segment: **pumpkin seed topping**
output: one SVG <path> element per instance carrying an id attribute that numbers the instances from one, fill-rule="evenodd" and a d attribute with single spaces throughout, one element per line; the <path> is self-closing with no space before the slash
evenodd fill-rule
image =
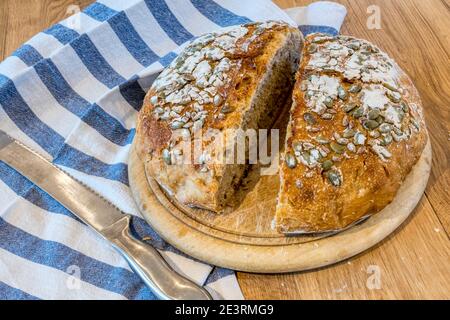
<path id="1" fill-rule="evenodd" d="M 217 94 L 218 95 L 214 96 L 214 98 L 213 102 L 215 106 L 219 106 L 222 103 L 223 99 L 221 95 Z"/>
<path id="2" fill-rule="evenodd" d="M 220 112 L 224 114 L 231 113 L 233 110 L 229 104 L 225 104 L 221 109 L 221 111 Z"/>
<path id="3" fill-rule="evenodd" d="M 308 53 L 312 54 L 316 52 L 317 52 L 318 47 L 317 44 L 313 43 L 309 46 L 308 51 Z"/>
<path id="4" fill-rule="evenodd" d="M 393 139 L 393 137 L 389 134 L 384 134 L 382 139 L 381 141 L 381 145 L 386 146 L 387 146 L 392 143 Z"/>
<path id="5" fill-rule="evenodd" d="M 420 126 L 418 122 L 419 121 L 414 120 L 416 119 L 411 118 L 410 121 L 417 130 L 420 130 Z"/>
<path id="6" fill-rule="evenodd" d="M 344 111 L 348 113 L 355 109 L 357 106 L 358 105 L 354 103 L 350 103 L 344 106 Z"/>
<path id="7" fill-rule="evenodd" d="M 373 120 L 368 120 L 364 122 L 363 126 L 368 130 L 372 130 L 376 129 L 379 125 L 379 123 L 377 121 Z"/>
<path id="8" fill-rule="evenodd" d="M 175 130 L 178 129 L 182 128 L 183 127 L 185 123 L 181 121 L 173 121 L 170 125 L 171 129 Z"/>
<path id="9" fill-rule="evenodd" d="M 346 100 L 348 96 L 348 95 L 345 89 L 341 86 L 339 86 L 338 89 L 338 97 L 342 100 Z"/>
<path id="10" fill-rule="evenodd" d="M 356 109 L 352 112 L 352 114 L 355 118 L 359 118 L 363 116 L 364 112 L 364 111 L 363 107 L 360 107 Z"/>
<path id="11" fill-rule="evenodd" d="M 352 84 L 348 90 L 350 93 L 358 93 L 362 90 L 362 86 L 358 84 L 354 84 L 353 85 Z"/>
<path id="12" fill-rule="evenodd" d="M 336 187 L 340 186 L 342 182 L 341 179 L 339 172 L 338 172 L 334 170 L 329 170 L 331 171 L 327 171 L 326 175 L 329 181 L 332 185 Z"/>
<path id="13" fill-rule="evenodd" d="M 366 138 L 365 135 L 360 132 L 357 132 L 354 137 L 354 144 L 357 145 L 364 145 L 365 143 Z"/>
<path id="14" fill-rule="evenodd" d="M 164 149 L 162 152 L 162 157 L 164 161 L 167 165 L 171 165 L 171 155 L 169 150 L 168 149 Z"/>
<path id="15" fill-rule="evenodd" d="M 334 164 L 331 160 L 327 160 L 323 162 L 322 165 L 322 169 L 325 171 L 327 171 L 331 169 Z"/>
<path id="16" fill-rule="evenodd" d="M 296 167 L 297 165 L 297 161 L 295 157 L 292 154 L 288 153 L 285 156 L 285 161 L 288 167 L 292 169 Z"/>
<path id="17" fill-rule="evenodd" d="M 402 110 L 406 113 L 410 112 L 409 111 L 409 107 L 408 104 L 404 101 L 402 101 L 401 104 Z"/>
<path id="18" fill-rule="evenodd" d="M 156 114 L 160 114 L 164 113 L 164 109 L 160 107 L 156 107 L 154 110 L 154 111 Z"/>
<path id="19" fill-rule="evenodd" d="M 336 140 L 338 144 L 343 145 L 347 145 L 349 142 L 349 140 L 345 138 L 340 138 Z"/>
<path id="20" fill-rule="evenodd" d="M 323 144 L 328 144 L 330 141 L 324 137 L 320 135 L 316 137 L 315 138 L 315 139 L 318 143 Z"/>
<path id="21" fill-rule="evenodd" d="M 330 97 L 326 97 L 324 101 L 324 104 L 329 108 L 331 108 L 333 105 L 333 99 Z"/>
<path id="22" fill-rule="evenodd" d="M 356 152 L 356 147 L 353 143 L 349 143 L 347 146 L 347 149 L 352 152 Z"/>
<path id="23" fill-rule="evenodd" d="M 347 116 L 344 116 L 342 121 L 342 125 L 345 127 L 347 127 L 349 125 L 349 121 Z"/>
<path id="24" fill-rule="evenodd" d="M 356 132 L 352 129 L 346 129 L 343 133 L 343 137 L 349 139 L 347 138 L 351 138 L 354 137 L 355 133 Z"/>
<path id="25" fill-rule="evenodd" d="M 380 110 L 378 109 L 374 109 L 370 110 L 368 114 L 368 118 L 371 120 L 374 120 L 378 118 L 380 114 Z"/>
<path id="26" fill-rule="evenodd" d="M 304 118 L 304 119 L 308 124 L 313 125 L 316 123 L 316 120 L 313 114 L 308 112 L 306 112 L 306 114 L 305 112 L 303 116 Z"/>
<path id="27" fill-rule="evenodd" d="M 386 82 L 383 82 L 383 86 L 388 89 L 392 91 L 398 92 L 399 90 L 399 89 L 390 84 Z"/>
<path id="28" fill-rule="evenodd" d="M 154 105 L 156 105 L 158 102 L 158 96 L 153 96 L 150 98 L 150 102 Z"/>
<path id="29" fill-rule="evenodd" d="M 399 103 L 401 100 L 401 94 L 397 92 L 393 92 L 390 91 L 386 92 L 386 96 L 393 102 L 395 103 Z"/>
<path id="30" fill-rule="evenodd" d="M 302 143 L 297 141 L 292 144 L 293 148 L 296 152 L 301 152 L 303 150 Z"/>
<path id="31" fill-rule="evenodd" d="M 391 131 L 392 130 L 392 126 L 391 125 L 387 123 L 384 123 L 380 125 L 379 130 L 382 133 L 387 133 Z"/>
<path id="32" fill-rule="evenodd" d="M 330 144 L 330 148 L 335 152 L 339 154 L 341 154 L 345 152 L 345 146 L 341 145 L 334 141 L 333 140 Z"/>
<path id="33" fill-rule="evenodd" d="M 325 114 L 321 115 L 321 118 L 325 120 L 329 120 L 333 119 L 333 115 L 329 113 L 323 113 Z"/>

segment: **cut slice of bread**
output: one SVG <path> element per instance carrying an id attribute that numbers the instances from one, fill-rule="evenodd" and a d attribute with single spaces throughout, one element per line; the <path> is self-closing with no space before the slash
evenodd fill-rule
<path id="1" fill-rule="evenodd" d="M 146 96 L 143 107 L 139 115 L 136 135 L 139 156 L 145 163 L 146 173 L 153 178 L 176 200 L 185 205 L 221 212 L 228 206 L 233 204 L 233 195 L 239 184 L 248 165 L 247 161 L 236 162 L 210 161 L 223 159 L 230 146 L 219 144 L 216 134 L 227 134 L 232 131 L 263 128 L 267 128 L 283 106 L 291 92 L 301 53 L 302 37 L 298 29 L 281 22 L 262 22 L 233 27 L 214 33 L 201 36 L 189 45 L 185 49 L 173 63 L 161 73 Z M 208 131 L 215 140 L 204 139 Z M 200 132 L 204 133 L 202 140 L 196 135 Z M 192 151 L 202 150 L 200 156 Z M 185 152 L 186 147 L 191 147 L 191 152 Z"/>
<path id="2" fill-rule="evenodd" d="M 281 185 L 276 215 L 276 225 L 279 231 L 285 233 L 311 233 L 341 230 L 368 215 L 378 212 L 392 201 L 405 178 L 419 158 L 426 144 L 427 136 L 419 94 L 409 78 L 392 59 L 369 42 L 345 36 L 333 37 L 316 34 L 307 37 L 303 51 L 303 57 L 293 93 L 293 101 L 284 157 L 280 171 Z"/>

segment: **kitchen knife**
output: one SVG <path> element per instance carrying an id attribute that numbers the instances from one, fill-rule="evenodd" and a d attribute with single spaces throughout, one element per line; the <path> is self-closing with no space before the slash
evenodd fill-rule
<path id="1" fill-rule="evenodd" d="M 156 249 L 134 238 L 130 232 L 131 215 L 124 213 L 83 184 L 79 182 L 35 152 L 19 142 L 13 139 L 0 129 L 0 160 L 4 162 L 38 186 L 112 244 L 125 258 L 131 267 L 160 299 L 177 300 L 185 299 L 190 300 L 212 300 L 212 296 L 205 289 L 175 272 L 167 263 Z"/>

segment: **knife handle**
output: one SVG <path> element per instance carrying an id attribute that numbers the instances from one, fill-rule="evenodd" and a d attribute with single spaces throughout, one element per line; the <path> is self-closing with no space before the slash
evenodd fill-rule
<path id="1" fill-rule="evenodd" d="M 125 215 L 124 218 L 118 221 L 107 229 L 103 230 L 103 234 L 111 241 L 114 246 L 125 258 L 128 262 L 130 266 L 143 280 L 160 299 L 169 300 L 213 300 L 207 290 L 179 274 L 172 269 L 156 249 L 134 238 L 130 232 L 130 227 L 131 215 Z"/>

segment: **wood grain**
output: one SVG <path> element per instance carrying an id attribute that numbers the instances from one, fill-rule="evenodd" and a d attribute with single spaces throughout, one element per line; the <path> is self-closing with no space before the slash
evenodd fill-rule
<path id="1" fill-rule="evenodd" d="M 1 0 L 0 3 L 0 53 L 4 53 L 4 58 L 11 54 L 15 50 L 24 42 L 31 38 L 35 34 L 47 28 L 57 22 L 69 16 L 68 8 L 72 5 L 77 5 L 82 9 L 94 1 L 90 0 Z M 2 42 L 2 33 L 6 34 Z"/>
<path id="2" fill-rule="evenodd" d="M 450 124 L 450 66 L 449 52 L 450 6 L 448 0 L 338 0 L 348 8 L 348 14 L 342 33 L 365 38 L 375 43 L 388 52 L 413 79 L 422 97 L 433 148 L 433 166 L 426 194 L 411 220 L 406 226 L 369 252 L 343 263 L 317 271 L 274 276 L 239 273 L 238 278 L 246 298 L 251 299 L 281 298 L 294 299 L 316 298 L 320 299 L 365 298 L 397 299 L 404 298 L 450 298 L 449 244 L 450 224 L 450 174 L 449 170 Z M 0 59 L 8 56 L 22 43 L 38 32 L 63 18 L 69 5 L 79 3 L 83 8 L 93 0 L 32 0 L 0 0 Z M 382 27 L 379 31 L 366 29 L 367 7 L 374 4 L 380 6 L 382 17 Z M 381 290 L 370 290 L 366 288 L 367 268 L 371 265 L 379 265 L 382 275 Z M 285 8 L 310 4 L 312 0 L 274 0 L 281 6 Z"/>

